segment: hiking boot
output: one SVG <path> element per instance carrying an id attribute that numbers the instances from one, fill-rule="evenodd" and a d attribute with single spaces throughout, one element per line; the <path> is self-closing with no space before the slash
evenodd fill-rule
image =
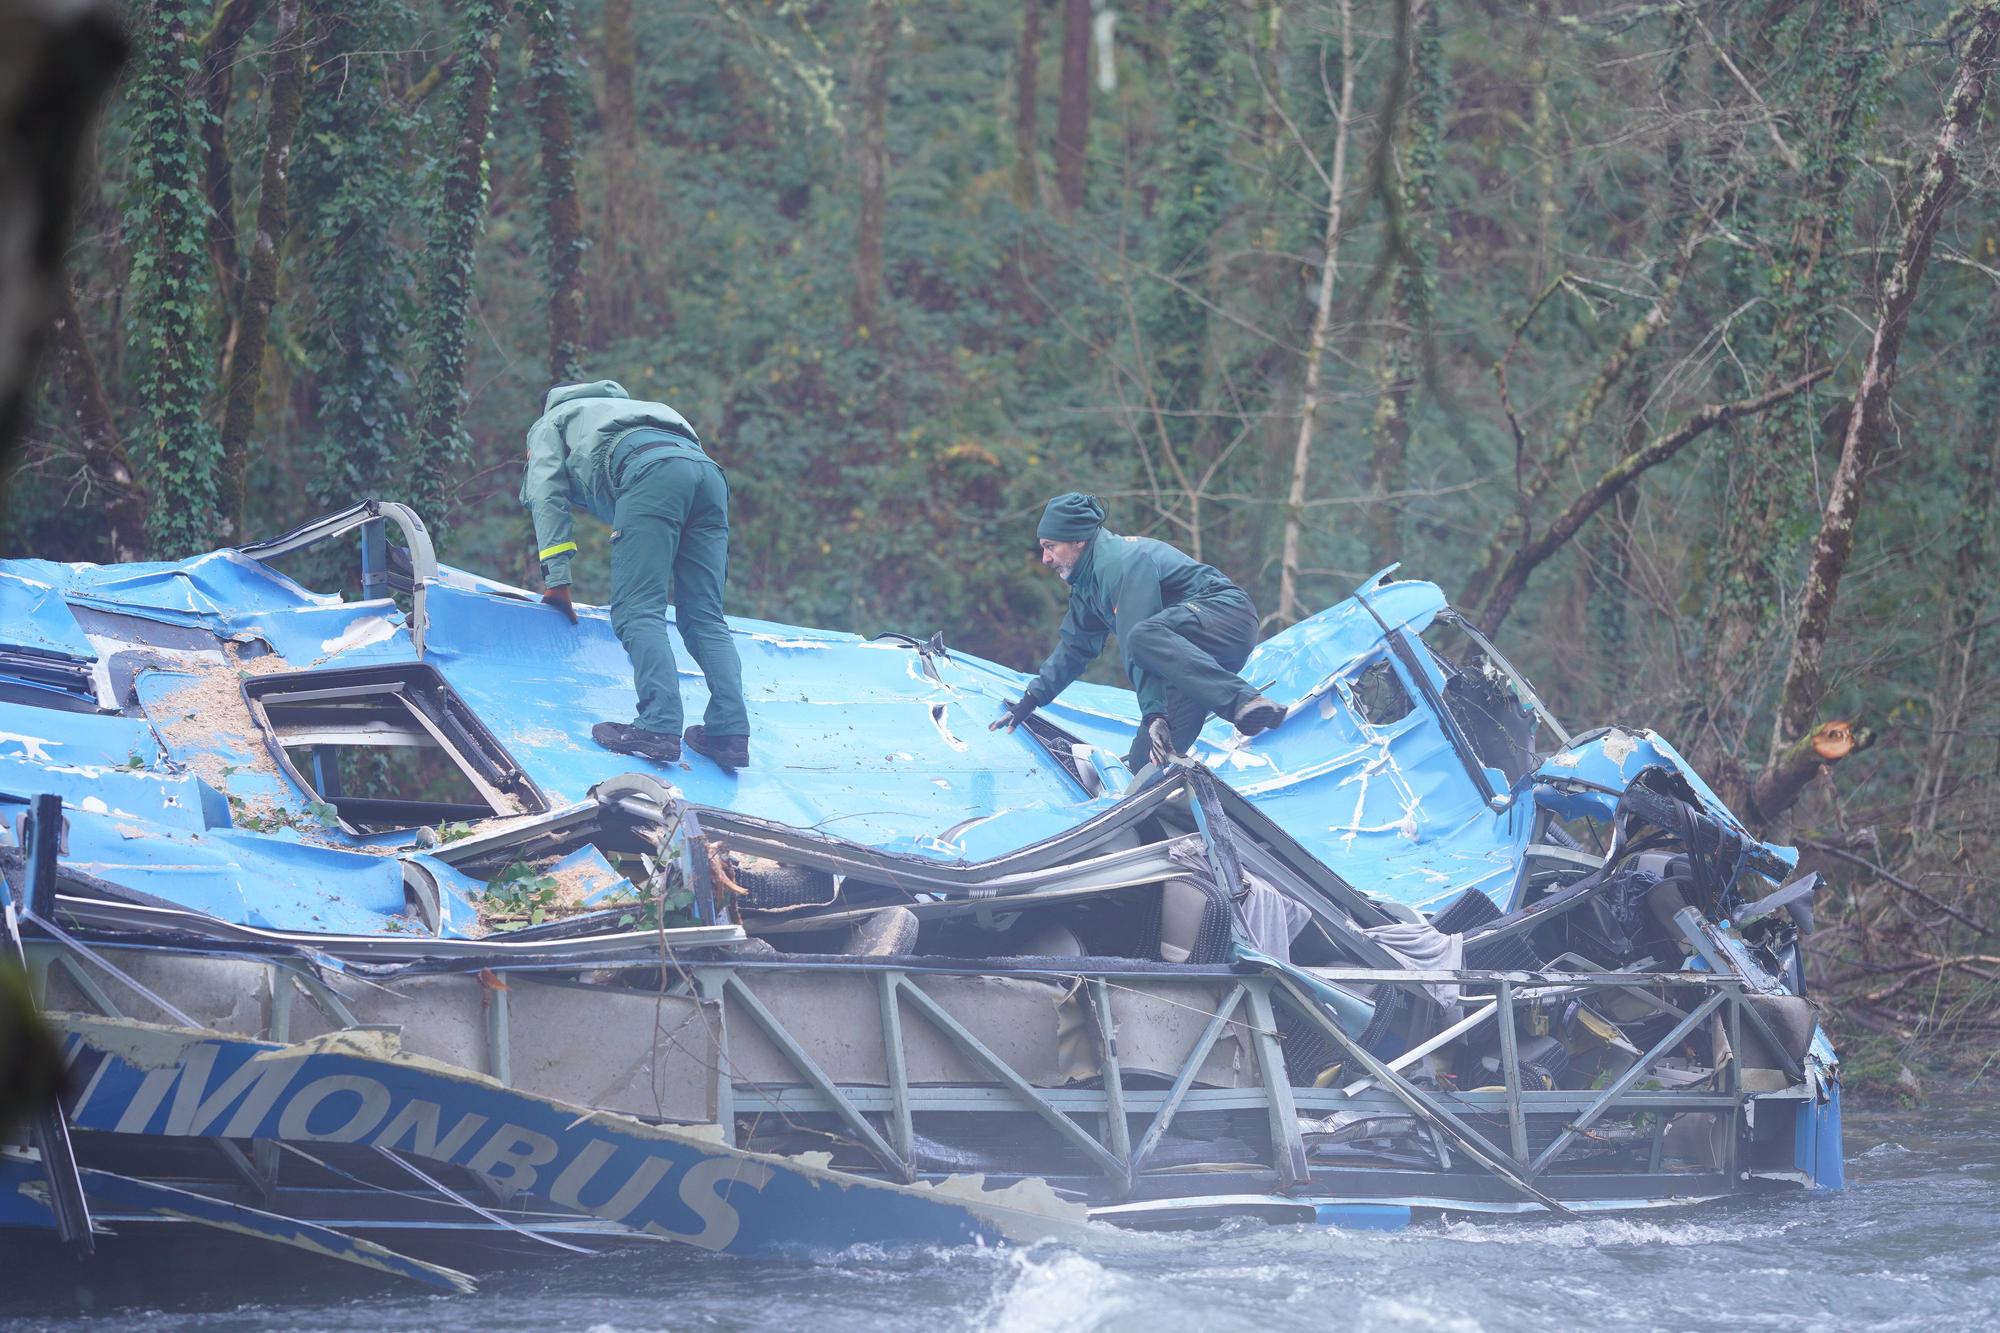
<path id="1" fill-rule="evenodd" d="M 607 749 L 663 762 L 679 761 L 682 749 L 681 740 L 670 733 L 655 732 L 632 725 L 604 721 L 593 726 L 591 734 L 594 741 Z"/>
<path id="2" fill-rule="evenodd" d="M 1231 720 L 1236 730 L 1246 736 L 1253 736 L 1276 727 L 1286 719 L 1286 708 L 1259 694 L 1254 696 L 1239 708 Z"/>
<path id="3" fill-rule="evenodd" d="M 748 766 L 748 736 L 708 736 L 704 726 L 697 724 L 687 728 L 683 736 L 687 747 L 709 758 L 724 769 L 733 770 Z"/>

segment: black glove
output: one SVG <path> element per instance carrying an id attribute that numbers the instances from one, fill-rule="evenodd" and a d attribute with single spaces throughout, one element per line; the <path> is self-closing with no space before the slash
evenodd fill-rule
<path id="1" fill-rule="evenodd" d="M 1025 695 L 1020 699 L 1006 704 L 1002 717 L 988 725 L 990 730 L 998 730 L 1003 728 L 1010 733 L 1036 710 L 1038 705 Z"/>
<path id="2" fill-rule="evenodd" d="M 1152 713 L 1144 716 L 1136 733 L 1132 746 L 1125 759 L 1126 766 L 1136 773 L 1149 764 L 1163 764 L 1177 752 L 1173 744 L 1168 720 L 1164 714 Z"/>

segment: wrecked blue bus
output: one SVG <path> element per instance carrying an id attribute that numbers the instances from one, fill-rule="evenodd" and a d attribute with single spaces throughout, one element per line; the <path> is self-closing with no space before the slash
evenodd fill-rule
<path id="1" fill-rule="evenodd" d="M 545 1252 L 664 1242 L 748 1255 L 844 1246 L 1000 1242 L 1118 1227 L 1187 1228 L 1240 1217 L 1385 1228 L 1432 1216 L 1652 1208 L 1841 1184 L 1838 1063 L 1806 995 L 1802 957 L 1816 884 L 1788 848 L 1759 841 L 1663 738 L 1621 726 L 1571 734 L 1432 583 L 1378 574 L 1346 600 L 1265 640 L 1243 670 L 1288 715 L 1254 739 L 1213 722 L 1188 755 L 1133 775 L 1119 760 L 1138 718 L 1130 692 L 1079 684 L 1012 734 L 986 727 L 1025 677 L 929 638 L 733 621 L 757 737 L 753 768 L 641 761 L 593 745 L 590 722 L 631 713 L 630 669 L 601 609 L 572 626 L 516 587 L 439 564 L 413 511 L 373 500 L 268 541 L 165 564 L 0 563 L 0 857 L 6 936 L 68 1064 L 63 1098 L 0 1143 L 0 1241 L 98 1250 L 169 1231 L 296 1250 L 451 1289 L 468 1286 L 467 1246 Z M 681 669 L 691 712 L 705 701 L 700 675 Z"/>

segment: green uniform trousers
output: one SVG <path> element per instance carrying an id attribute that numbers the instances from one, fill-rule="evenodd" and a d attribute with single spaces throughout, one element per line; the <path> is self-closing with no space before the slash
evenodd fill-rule
<path id="1" fill-rule="evenodd" d="M 1256 643 L 1257 615 L 1246 594 L 1232 586 L 1220 592 L 1168 606 L 1130 629 L 1123 647 L 1129 665 L 1163 681 L 1167 692 L 1167 717 L 1175 746 L 1185 752 L 1211 714 L 1230 718 L 1257 691 L 1237 674 Z"/>
<path id="2" fill-rule="evenodd" d="M 677 629 L 706 679 L 709 697 L 703 724 L 711 736 L 748 736 L 750 731 L 742 688 L 740 661 L 724 617 L 723 603 L 728 551 L 728 485 L 721 467 L 690 450 L 632 459 L 615 492 L 611 566 L 611 624 L 632 663 L 638 698 L 637 727 L 679 737 L 683 720 L 676 661 L 666 618 L 670 581 Z"/>

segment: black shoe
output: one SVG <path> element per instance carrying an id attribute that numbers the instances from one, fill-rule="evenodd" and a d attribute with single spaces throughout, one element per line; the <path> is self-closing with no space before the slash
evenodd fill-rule
<path id="1" fill-rule="evenodd" d="M 1260 694 L 1254 696 L 1240 707 L 1232 719 L 1233 726 L 1241 733 L 1247 736 L 1253 736 L 1276 727 L 1286 719 L 1286 708 Z"/>
<path id="2" fill-rule="evenodd" d="M 594 741 L 607 749 L 663 762 L 677 761 L 681 756 L 682 747 L 680 739 L 670 733 L 656 732 L 630 725 L 604 721 L 593 726 L 591 734 Z"/>
<path id="3" fill-rule="evenodd" d="M 749 764 L 748 736 L 708 736 L 704 726 L 697 724 L 687 728 L 684 734 L 685 744 L 691 749 L 709 758 L 722 768 L 732 770 L 745 767 Z"/>

